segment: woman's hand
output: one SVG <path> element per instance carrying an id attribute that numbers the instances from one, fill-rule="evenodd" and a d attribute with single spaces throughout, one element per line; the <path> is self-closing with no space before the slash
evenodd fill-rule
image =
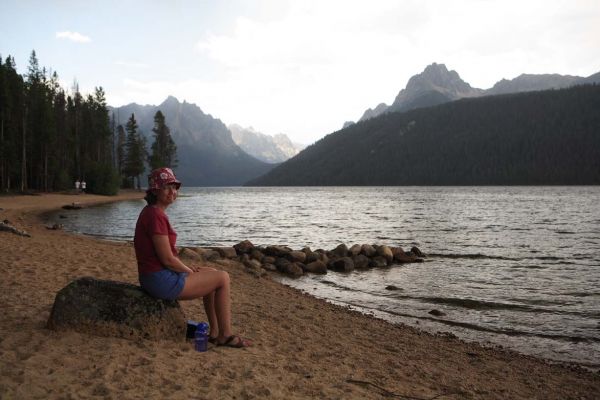
<path id="1" fill-rule="evenodd" d="M 191 273 L 195 271 L 187 266 L 177 257 L 172 253 L 168 237 L 167 235 L 153 235 L 152 238 L 155 250 L 159 259 L 164 266 L 177 272 L 184 272 Z"/>
<path id="2" fill-rule="evenodd" d="M 203 269 L 205 268 L 195 265 L 189 265 L 188 267 L 194 272 L 199 272 Z"/>
<path id="3" fill-rule="evenodd" d="M 207 271 L 216 271 L 216 269 L 211 267 L 207 267 L 201 266 L 193 265 L 188 267 L 194 271 L 194 272 Z"/>

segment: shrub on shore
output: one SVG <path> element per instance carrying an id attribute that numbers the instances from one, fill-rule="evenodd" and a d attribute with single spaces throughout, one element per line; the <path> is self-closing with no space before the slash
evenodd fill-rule
<path id="1" fill-rule="evenodd" d="M 88 176 L 87 188 L 86 191 L 96 194 L 105 195 L 117 195 L 121 182 L 121 177 L 113 167 L 109 165 L 95 164 L 91 169 Z"/>

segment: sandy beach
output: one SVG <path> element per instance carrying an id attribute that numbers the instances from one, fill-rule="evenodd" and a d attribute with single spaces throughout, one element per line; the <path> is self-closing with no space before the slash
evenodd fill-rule
<path id="1" fill-rule="evenodd" d="M 0 269 L 3 275 L 0 281 L 0 399 L 71 399 L 92 398 L 125 399 L 263 399 L 379 399 L 385 397 L 415 399 L 600 399 L 600 374 L 574 366 L 560 365 L 496 348 L 491 349 L 442 335 L 431 335 L 406 326 L 398 326 L 319 300 L 273 281 L 248 274 L 241 265 L 230 261 L 209 265 L 228 271 L 232 280 L 233 324 L 236 332 L 253 340 L 254 346 L 247 349 L 212 347 L 205 353 L 195 352 L 190 341 L 136 341 L 85 335 L 73 332 L 55 332 L 45 328 L 56 293 L 74 279 L 85 276 L 137 284 L 137 268 L 132 244 L 104 241 L 46 228 L 39 215 L 74 202 L 86 205 L 142 197 L 142 192 L 129 191 L 113 197 L 89 195 L 45 194 L 37 196 L 0 196 L 0 221 L 7 219 L 17 228 L 32 235 L 28 237 L 0 231 Z M 201 301 L 182 302 L 186 317 L 196 320 L 206 320 Z"/>

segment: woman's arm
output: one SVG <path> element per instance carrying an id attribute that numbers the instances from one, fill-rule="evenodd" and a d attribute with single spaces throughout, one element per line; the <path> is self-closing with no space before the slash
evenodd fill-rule
<path id="1" fill-rule="evenodd" d="M 186 265 L 177 257 L 173 255 L 171 249 L 168 237 L 167 235 L 153 235 L 152 239 L 156 252 L 161 263 L 166 267 L 175 271 L 180 272 L 184 272 L 191 273 L 195 271 Z"/>

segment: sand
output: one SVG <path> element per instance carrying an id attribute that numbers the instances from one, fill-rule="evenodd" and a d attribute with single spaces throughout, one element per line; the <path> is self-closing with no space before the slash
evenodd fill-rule
<path id="1" fill-rule="evenodd" d="M 141 193 L 132 191 L 113 197 L 82 195 L 43 194 L 39 196 L 0 196 L 0 221 L 6 219 L 32 236 L 26 237 L 0 231 L 0 308 L 0 399 L 72 399 L 87 398 L 132 399 L 249 399 L 262 398 L 285 399 L 377 399 L 387 397 L 429 399 L 600 399 L 600 374 L 572 366 L 552 364 L 546 361 L 499 349 L 490 349 L 449 337 L 431 335 L 406 326 L 397 326 L 317 299 L 269 279 L 255 278 L 234 262 L 211 264 L 230 273 L 232 281 L 233 321 L 236 332 L 254 340 L 254 346 L 247 349 L 212 347 L 205 353 L 194 352 L 191 342 L 139 341 L 85 335 L 73 332 L 53 332 L 45 327 L 56 292 L 76 278 L 86 276 L 137 283 L 135 255 L 131 244 L 104 241 L 46 228 L 39 214 L 75 202 L 86 204 L 142 197 Z M 200 300 L 181 303 L 188 318 L 206 320 Z"/>

